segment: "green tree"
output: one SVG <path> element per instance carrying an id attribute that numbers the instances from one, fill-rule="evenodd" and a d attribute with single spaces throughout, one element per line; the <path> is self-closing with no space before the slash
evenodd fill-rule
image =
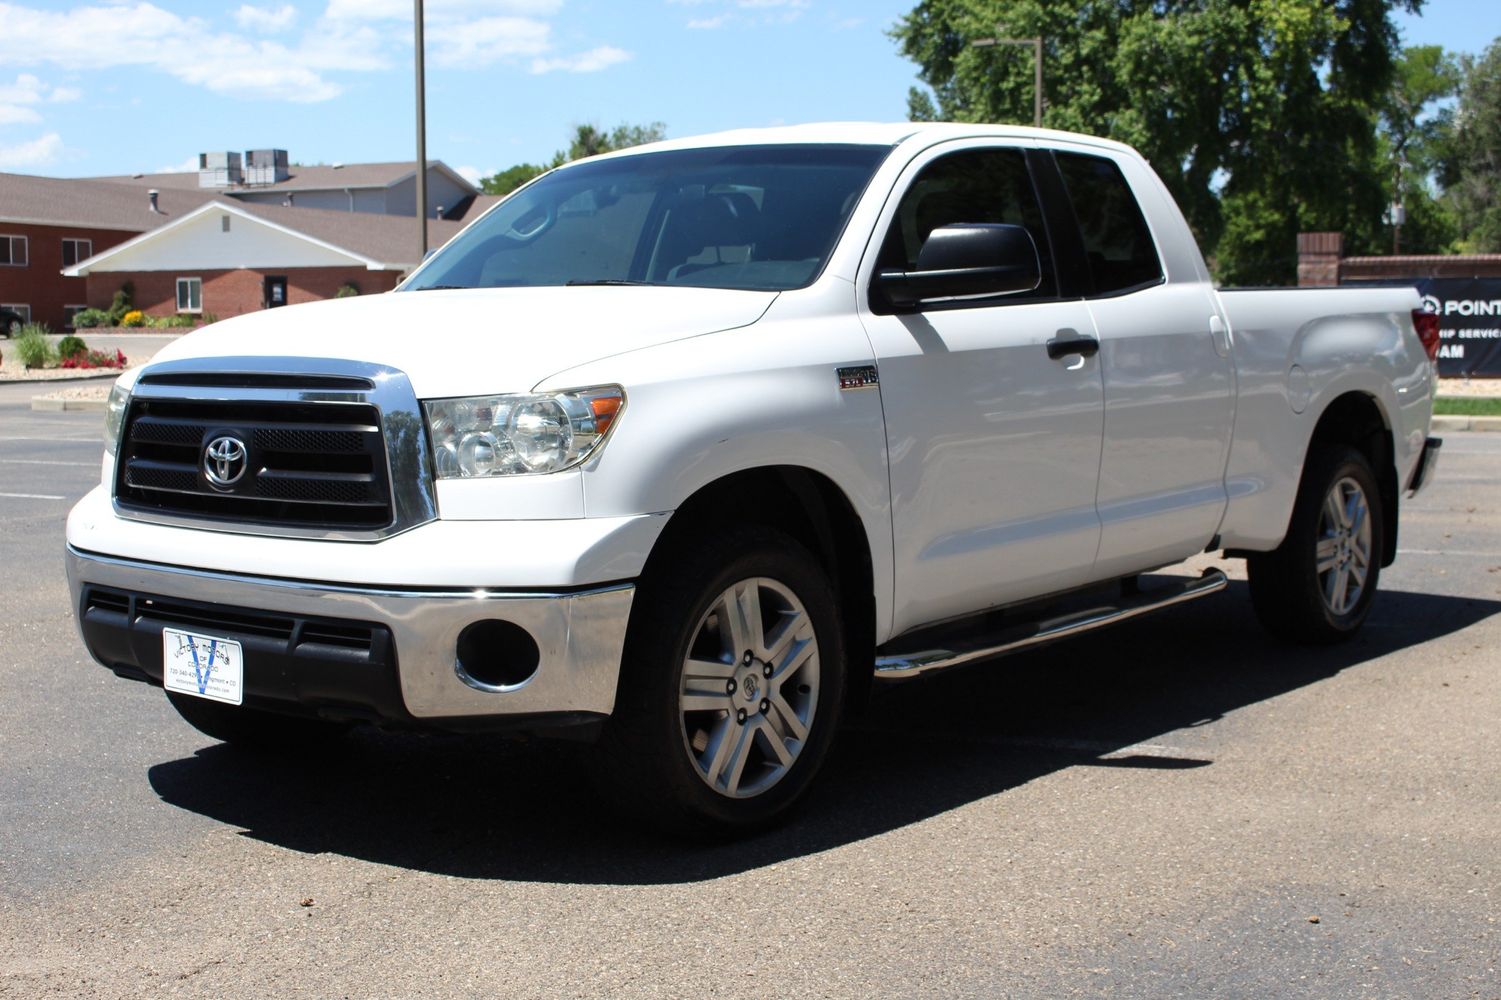
<path id="1" fill-rule="evenodd" d="M 1394 9 L 1418 10 L 1423 0 L 1128 0 L 1083 4 L 1065 0 L 922 0 L 891 32 L 904 55 L 916 61 L 936 116 L 946 120 L 1031 122 L 1033 98 L 1032 54 L 1024 47 L 974 47 L 970 42 L 985 37 L 1044 38 L 1044 125 L 1118 138 L 1139 148 L 1167 183 L 1222 279 L 1234 283 L 1290 282 L 1296 273 L 1295 234 L 1302 229 L 1341 229 L 1353 250 L 1375 249 L 1383 234 L 1381 218 L 1388 196 L 1371 96 L 1386 93 L 1393 79 L 1398 42 L 1391 15 Z M 927 110 L 916 95 L 908 104 L 915 113 Z"/>
<path id="2" fill-rule="evenodd" d="M 559 150 L 547 165 L 524 163 L 513 166 L 481 181 L 481 188 L 486 194 L 505 195 L 547 171 L 571 161 L 661 140 L 666 137 L 666 126 L 659 121 L 644 125 L 622 124 L 607 132 L 591 124 L 576 125 L 567 150 Z"/>
<path id="3" fill-rule="evenodd" d="M 1457 221 L 1447 203 L 1440 198 L 1434 181 L 1453 129 L 1452 108 L 1440 104 L 1455 95 L 1460 81 L 1459 66 L 1455 58 L 1436 45 L 1405 48 L 1396 64 L 1394 82 L 1380 111 L 1381 143 L 1378 166 L 1384 164 L 1391 176 L 1392 200 L 1404 206 L 1406 217 L 1401 233 L 1400 251 L 1408 253 L 1440 253 L 1450 249 L 1458 235 Z"/>
<path id="4" fill-rule="evenodd" d="M 1482 253 L 1501 252 L 1501 40 L 1496 40 L 1479 59 L 1462 57 L 1459 96 L 1452 134 L 1441 165 L 1440 176 L 1446 189 L 1445 197 L 1456 216 L 1461 234 L 1459 246 L 1463 252 Z"/>
<path id="5" fill-rule="evenodd" d="M 491 195 L 503 195 L 508 194 L 547 170 L 549 167 L 528 163 L 524 163 L 513 166 L 490 177 L 483 178 L 480 185 L 482 192 Z"/>

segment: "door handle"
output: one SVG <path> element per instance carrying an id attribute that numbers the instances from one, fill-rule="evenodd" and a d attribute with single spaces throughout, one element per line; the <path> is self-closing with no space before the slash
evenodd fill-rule
<path id="1" fill-rule="evenodd" d="M 1078 355 L 1087 358 L 1095 355 L 1099 349 L 1099 342 L 1095 337 L 1080 335 L 1071 330 L 1061 330 L 1058 335 L 1046 342 L 1047 353 L 1050 359 L 1057 360 L 1070 355 Z"/>

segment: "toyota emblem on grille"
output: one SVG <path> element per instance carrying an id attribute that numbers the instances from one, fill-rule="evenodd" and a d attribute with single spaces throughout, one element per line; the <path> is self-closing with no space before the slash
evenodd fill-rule
<path id="1" fill-rule="evenodd" d="M 229 435 L 222 435 L 212 439 L 204 449 L 202 467 L 208 481 L 215 489 L 229 489 L 243 477 L 248 466 L 248 450 L 244 442 L 237 437 Z"/>

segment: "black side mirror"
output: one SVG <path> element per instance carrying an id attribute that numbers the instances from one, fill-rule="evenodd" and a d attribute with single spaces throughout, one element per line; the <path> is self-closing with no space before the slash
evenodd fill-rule
<path id="1" fill-rule="evenodd" d="M 1035 243 L 1025 227 L 1008 224 L 959 223 L 940 227 L 931 232 L 920 249 L 915 271 L 883 270 L 876 274 L 876 287 L 895 311 L 911 311 L 923 302 L 935 299 L 1013 294 L 1035 290 L 1041 282 L 1041 267 Z"/>

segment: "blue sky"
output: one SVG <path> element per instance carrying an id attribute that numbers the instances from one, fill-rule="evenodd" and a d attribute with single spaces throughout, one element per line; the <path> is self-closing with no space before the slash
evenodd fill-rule
<path id="1" fill-rule="evenodd" d="M 413 158 L 412 0 L 264 0 L 210 5 L 169 0 L 96 0 L 70 3 L 0 3 L 0 171 L 79 176 L 186 169 L 202 151 L 286 148 L 295 163 L 368 162 Z M 819 120 L 901 120 L 915 73 L 884 32 L 914 0 L 426 0 L 428 154 L 476 178 L 519 162 L 545 160 L 566 143 L 573 125 L 665 122 L 670 135 Z M 1422 18 L 1399 17 L 1407 42 L 1476 53 L 1501 34 L 1501 4 L 1493 0 L 1429 0 Z"/>

